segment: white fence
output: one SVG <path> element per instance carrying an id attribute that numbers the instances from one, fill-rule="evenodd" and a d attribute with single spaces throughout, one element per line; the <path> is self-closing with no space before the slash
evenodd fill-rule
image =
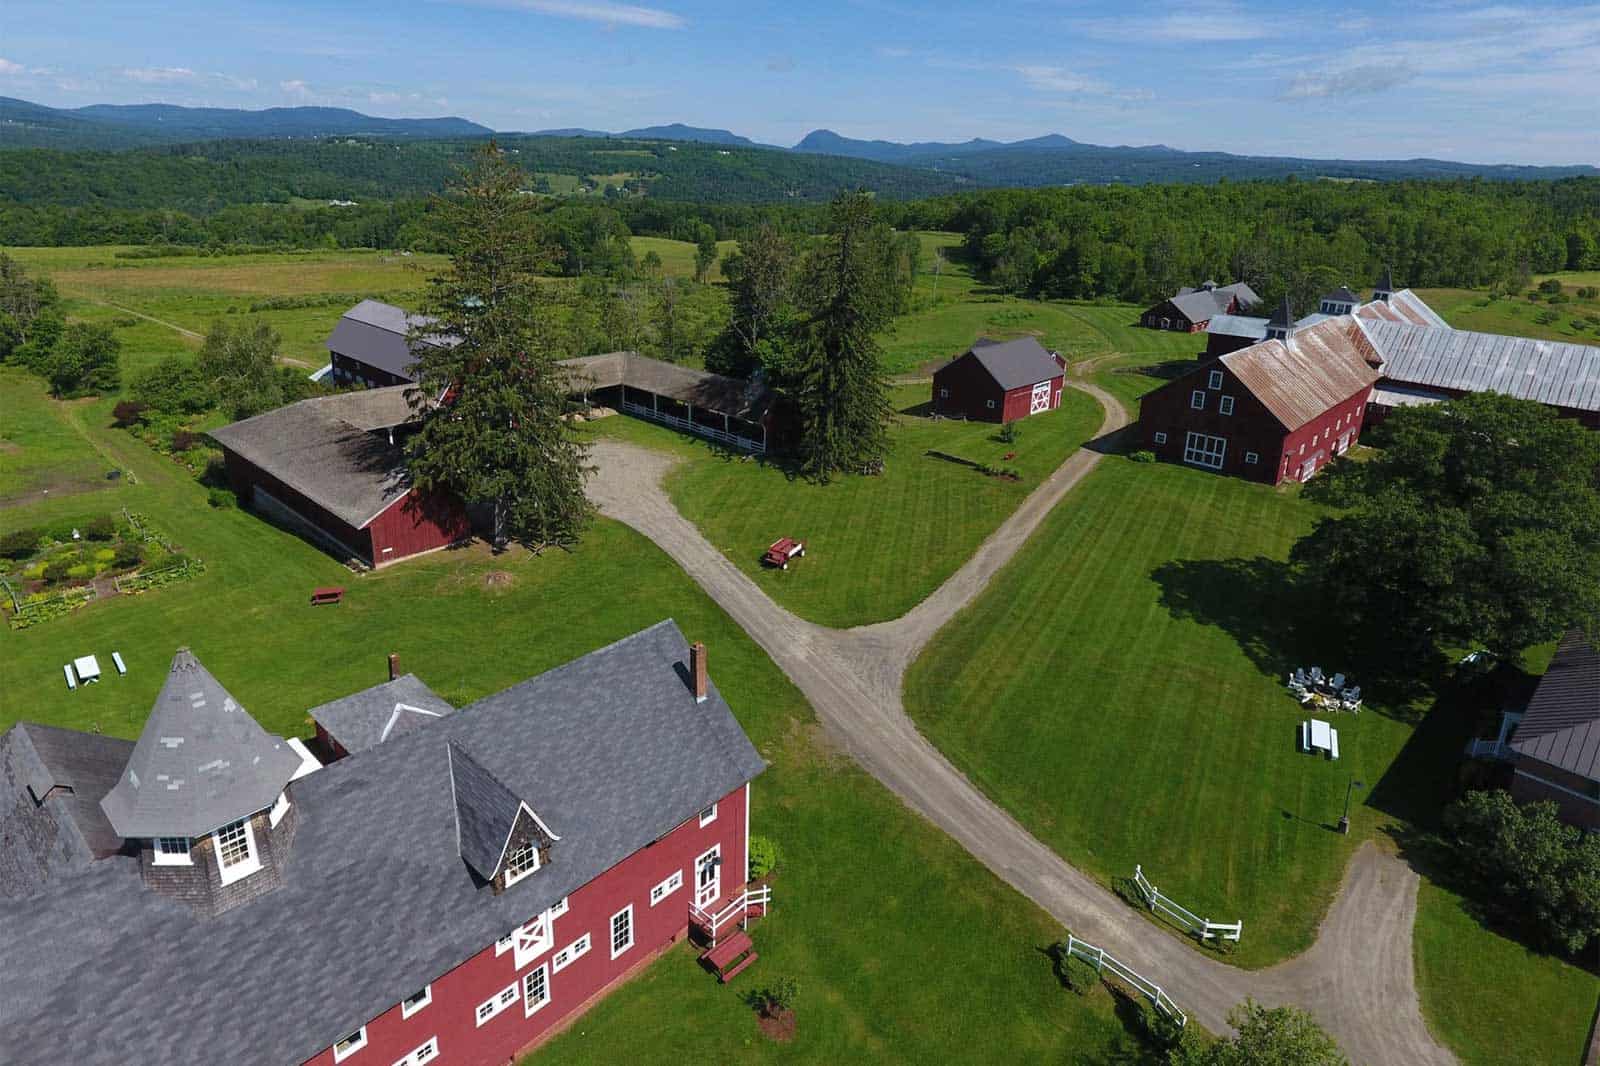
<path id="1" fill-rule="evenodd" d="M 1152 912 L 1162 914 L 1179 923 L 1202 940 L 1217 937 L 1234 941 L 1241 940 L 1243 920 L 1232 923 L 1220 923 L 1201 918 L 1163 894 L 1143 875 L 1141 866 L 1137 864 L 1133 881 L 1141 896 Z"/>
<path id="2" fill-rule="evenodd" d="M 693 904 L 690 905 L 690 916 L 692 921 L 703 929 L 714 947 L 723 927 L 734 922 L 743 925 L 747 919 L 751 908 L 760 907 L 760 913 L 764 916 L 770 903 L 771 891 L 769 886 L 745 888 L 719 911 L 713 914 Z"/>
<path id="3" fill-rule="evenodd" d="M 1165 992 L 1162 988 L 1131 969 L 1098 947 L 1069 935 L 1067 948 L 1069 956 L 1076 956 L 1090 963 L 1103 976 L 1107 970 L 1146 997 L 1158 1011 L 1176 1022 L 1180 1028 L 1187 1026 L 1187 1016 Z"/>
<path id="4" fill-rule="evenodd" d="M 1466 754 L 1472 758 L 1482 758 L 1508 761 L 1515 759 L 1515 752 L 1498 739 L 1474 739 L 1469 742 Z"/>
<path id="5" fill-rule="evenodd" d="M 765 453 L 766 447 L 763 442 L 753 440 L 685 418 L 668 414 L 651 407 L 624 400 L 620 406 L 627 413 L 693 433 L 752 453 Z"/>

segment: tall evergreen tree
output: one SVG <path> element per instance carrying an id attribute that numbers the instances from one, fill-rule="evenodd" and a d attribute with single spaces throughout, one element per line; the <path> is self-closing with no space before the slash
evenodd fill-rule
<path id="1" fill-rule="evenodd" d="M 416 346 L 421 354 L 410 398 L 423 423 L 408 445 L 411 476 L 423 490 L 446 489 L 469 501 L 493 505 L 495 545 L 514 540 L 533 548 L 575 541 L 591 513 L 583 491 L 584 451 L 567 416 L 572 410 L 566 371 L 560 366 L 554 306 L 537 277 L 550 258 L 535 225 L 536 201 L 518 194 L 526 176 L 491 143 L 481 150 L 437 205 L 451 237 L 451 267 L 433 278 L 421 309 L 434 320 L 414 330 L 414 339 L 450 337 L 454 344 Z"/>
<path id="2" fill-rule="evenodd" d="M 892 316 L 894 303 L 891 258 L 885 254 L 885 242 L 893 238 L 887 227 L 875 225 L 870 197 L 860 192 L 838 196 L 830 206 L 830 237 L 808 260 L 802 276 L 802 303 L 809 316 L 804 328 L 794 392 L 800 415 L 799 456 L 803 472 L 822 481 L 839 472 L 864 470 L 881 461 L 887 449 L 887 426 L 893 414 L 876 334 Z"/>

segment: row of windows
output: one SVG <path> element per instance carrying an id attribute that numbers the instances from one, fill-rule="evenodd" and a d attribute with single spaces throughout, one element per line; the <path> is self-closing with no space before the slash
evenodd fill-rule
<path id="1" fill-rule="evenodd" d="M 1218 410 L 1221 415 L 1230 415 L 1234 413 L 1235 399 L 1232 395 L 1225 395 L 1218 398 Z M 1197 410 L 1204 410 L 1206 406 L 1207 391 L 1196 389 L 1191 392 L 1191 408 Z"/>
<path id="2" fill-rule="evenodd" d="M 434 1036 L 395 1062 L 392 1066 L 419 1066 L 434 1061 L 439 1052 L 438 1037 Z M 366 1026 L 333 1045 L 334 1061 L 338 1063 L 366 1046 L 367 1040 Z"/>
<path id="3" fill-rule="evenodd" d="M 250 819 L 241 819 L 216 830 L 212 837 L 220 881 L 225 886 L 258 871 L 262 867 Z M 152 840 L 152 864 L 158 866 L 192 866 L 192 840 L 188 838 L 160 837 Z M 290 807 L 286 794 L 281 793 L 269 814 L 269 826 L 276 827 Z"/>

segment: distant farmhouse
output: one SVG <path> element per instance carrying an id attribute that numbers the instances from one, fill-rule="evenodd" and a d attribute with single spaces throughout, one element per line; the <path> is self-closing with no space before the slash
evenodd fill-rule
<path id="1" fill-rule="evenodd" d="M 932 407 L 937 414 L 988 422 L 1007 423 L 1059 407 L 1064 380 L 1064 361 L 1058 353 L 1048 351 L 1032 336 L 1004 342 L 982 339 L 970 349 L 933 372 Z"/>
<path id="2" fill-rule="evenodd" d="M 748 889 L 750 783 L 766 766 L 706 673 L 706 655 L 669 620 L 456 711 L 410 674 L 314 710 L 321 735 L 338 735 L 348 752 L 325 764 L 303 743 L 267 733 L 188 649 L 178 650 L 137 743 L 22 722 L 0 736 L 0 1025 L 7 1063 L 200 1066 L 224 1062 L 361 1066 L 502 1066 L 544 1040 L 685 935 L 718 942 L 713 958 L 755 955 L 741 926 L 766 910 L 767 891 Z"/>
<path id="3" fill-rule="evenodd" d="M 1191 333 L 1204 331 L 1213 319 L 1222 315 L 1232 315 L 1254 310 L 1260 303 L 1260 298 L 1247 284 L 1240 282 L 1222 286 L 1208 279 L 1198 287 L 1183 287 L 1177 294 L 1145 311 L 1139 321 L 1148 328 Z"/>

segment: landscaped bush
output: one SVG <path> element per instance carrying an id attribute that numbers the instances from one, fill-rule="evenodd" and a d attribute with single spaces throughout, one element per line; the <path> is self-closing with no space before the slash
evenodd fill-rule
<path id="1" fill-rule="evenodd" d="M 1157 458 L 1154 452 L 1150 450 L 1138 450 L 1130 454 L 1130 459 L 1135 462 L 1144 463 L 1152 463 L 1156 462 Z"/>
<path id="2" fill-rule="evenodd" d="M 143 550 L 141 545 L 138 541 L 131 539 L 125 539 L 115 547 L 112 563 L 116 569 L 132 569 L 138 567 L 143 560 Z"/>
<path id="3" fill-rule="evenodd" d="M 109 541 L 115 538 L 116 534 L 115 522 L 109 514 L 99 514 L 90 519 L 82 526 L 80 531 L 83 537 L 92 541 Z"/>
<path id="4" fill-rule="evenodd" d="M 200 435 L 190 430 L 180 429 L 173 432 L 171 440 L 171 451 L 180 453 L 188 451 L 201 441 Z"/>
<path id="5" fill-rule="evenodd" d="M 1591 286 L 1577 288 L 1576 293 L 1580 299 L 1592 300 L 1600 297 L 1600 288 Z"/>
<path id="6" fill-rule="evenodd" d="M 135 400 L 124 400 L 118 402 L 113 409 L 113 415 L 116 427 L 123 428 L 136 424 L 141 420 L 147 405 Z"/>
<path id="7" fill-rule="evenodd" d="M 775 842 L 770 838 L 763 836 L 751 836 L 748 843 L 749 853 L 750 875 L 753 880 L 766 876 L 776 868 L 780 861 L 779 850 Z"/>
<path id="8" fill-rule="evenodd" d="M 224 488 L 211 488 L 208 493 L 208 502 L 211 507 L 218 509 L 228 509 L 236 506 L 237 501 L 233 492 Z"/>
<path id="9" fill-rule="evenodd" d="M 31 556 L 37 549 L 42 536 L 41 530 L 31 527 L 25 527 L 0 534 L 0 556 L 19 560 Z"/>
<path id="10" fill-rule="evenodd" d="M 1563 286 L 1560 280 L 1553 278 L 1542 281 L 1538 286 L 1538 292 L 1545 294 L 1560 294 L 1563 290 Z"/>
<path id="11" fill-rule="evenodd" d="M 75 564 L 75 555 L 65 555 L 50 561 L 46 567 L 42 576 L 47 583 L 56 583 L 68 580 L 71 576 L 70 570 Z"/>

